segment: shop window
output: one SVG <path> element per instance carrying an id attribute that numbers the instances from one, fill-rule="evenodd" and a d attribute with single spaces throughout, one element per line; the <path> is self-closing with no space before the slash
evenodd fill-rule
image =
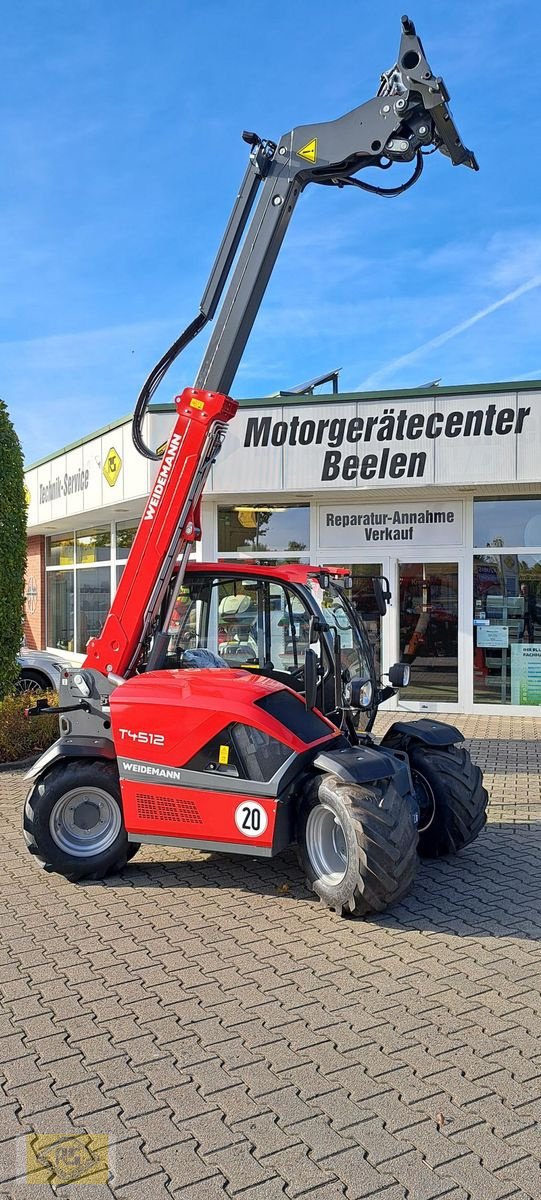
<path id="1" fill-rule="evenodd" d="M 74 648 L 74 571 L 53 570 L 47 573 L 47 644 L 53 647 L 72 652 Z"/>
<path id="2" fill-rule="evenodd" d="M 77 652 L 84 653 L 89 638 L 99 635 L 110 606 L 110 567 L 96 567 L 77 571 Z"/>
<path id="3" fill-rule="evenodd" d="M 116 524 L 116 557 L 118 561 L 126 562 L 138 528 L 138 522 L 130 522 L 121 522 Z"/>
<path id="4" fill-rule="evenodd" d="M 541 548 L 541 498 L 526 498 L 507 500 L 483 500 L 474 502 L 474 546 L 479 548 L 490 547 L 524 547 Z"/>
<path id="5" fill-rule="evenodd" d="M 87 564 L 98 562 L 110 561 L 111 555 L 111 532 L 110 525 L 76 532 L 76 560 L 78 564 Z"/>
<path id="6" fill-rule="evenodd" d="M 260 552 L 294 554 L 300 554 L 309 548 L 309 505 L 285 505 L 281 506 L 269 504 L 252 506 L 240 505 L 218 508 L 218 549 L 221 554 Z"/>
<path id="7" fill-rule="evenodd" d="M 474 556 L 474 700 L 478 703 L 529 705 L 541 705 L 541 555 L 518 553 Z"/>
<path id="8" fill-rule="evenodd" d="M 47 565 L 58 567 L 71 566 L 74 561 L 74 535 L 71 533 L 61 534 L 46 539 L 46 559 Z"/>

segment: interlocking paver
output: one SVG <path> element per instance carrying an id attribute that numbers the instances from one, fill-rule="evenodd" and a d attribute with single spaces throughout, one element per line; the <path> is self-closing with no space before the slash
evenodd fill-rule
<path id="1" fill-rule="evenodd" d="M 536 1200 L 541 1193 L 541 918 L 541 722 L 524 719 L 451 717 L 463 726 L 492 793 L 491 821 L 476 843 L 456 859 L 422 863 L 412 893 L 394 910 L 366 922 L 340 922 L 307 894 L 291 853 L 272 862 L 145 847 L 124 876 L 74 888 L 60 877 L 36 871 L 19 836 L 19 808 L 25 785 L 19 772 L 0 774 L 3 838 L 0 847 L 0 989 L 0 1161 L 5 1160 L 4 1180 L 13 1179 L 15 1138 L 26 1131 L 108 1133 L 116 1144 L 115 1195 L 126 1200 L 179 1197 L 185 1200 L 297 1200 L 407 1200 Z M 0 1197 L 23 1195 L 19 1185 L 0 1182 Z M 48 1184 L 27 1191 L 52 1196 Z M 378 719 L 380 733 L 393 719 L 391 715 Z"/>

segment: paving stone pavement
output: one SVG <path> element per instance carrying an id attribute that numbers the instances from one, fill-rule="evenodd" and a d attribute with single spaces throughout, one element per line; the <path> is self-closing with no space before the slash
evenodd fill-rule
<path id="1" fill-rule="evenodd" d="M 27 854 L 19 827 L 25 786 L 21 772 L 0 773 L 3 836 L 0 851 L 0 1200 L 57 1195 L 72 1200 L 114 1195 L 119 1200 L 228 1200 L 362 1200 L 541 1200 L 541 917 L 541 720 L 455 716 L 485 774 L 491 797 L 490 823 L 475 844 L 456 858 L 421 864 L 414 889 L 402 903 L 373 921 L 341 921 L 309 895 L 291 852 L 270 861 L 144 847 L 122 876 L 78 887 L 40 871 Z M 100 1182 L 98 1138 L 109 1138 L 109 1182 Z M 85 1183 L 73 1183 L 74 1163 L 86 1164 Z M 73 1182 L 59 1183 L 64 1164 Z M 379 718 L 380 734 L 394 717 Z"/>

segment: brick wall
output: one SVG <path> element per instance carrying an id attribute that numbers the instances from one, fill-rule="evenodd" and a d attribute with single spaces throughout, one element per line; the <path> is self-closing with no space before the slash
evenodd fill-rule
<path id="1" fill-rule="evenodd" d="M 25 610 L 24 629 L 26 646 L 31 649 L 44 649 L 46 644 L 45 615 L 45 540 L 43 536 L 29 536 L 27 543 L 27 560 L 25 584 Z"/>

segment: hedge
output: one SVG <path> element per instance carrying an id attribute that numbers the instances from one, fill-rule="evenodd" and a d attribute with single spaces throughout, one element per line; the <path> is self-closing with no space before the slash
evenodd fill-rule
<path id="1" fill-rule="evenodd" d="M 54 715 L 47 715 L 36 718 L 26 718 L 23 711 L 35 703 L 35 697 L 26 695 L 18 695 L 5 698 L 0 704 L 0 763 L 8 763 L 27 758 L 35 753 L 43 751 L 59 737 L 58 717 Z M 48 694 L 50 704 L 57 703 L 56 694 Z"/>
<path id="2" fill-rule="evenodd" d="M 23 631 L 24 579 L 26 559 L 26 503 L 25 499 L 23 462 L 20 444 L 10 419 L 4 402 L 0 399 L 0 700 L 11 692 L 19 674 L 17 655 L 20 649 Z"/>

